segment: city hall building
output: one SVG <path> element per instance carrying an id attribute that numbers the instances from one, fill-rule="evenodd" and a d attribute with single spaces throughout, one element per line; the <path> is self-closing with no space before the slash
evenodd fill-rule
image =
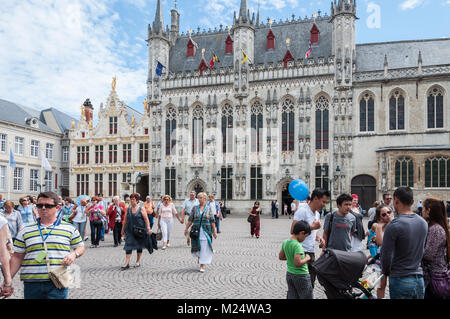
<path id="1" fill-rule="evenodd" d="M 130 113 L 125 106 L 101 111 L 101 129 L 89 127 L 88 122 L 82 120 L 70 137 L 80 139 L 83 132 L 89 145 L 104 145 L 104 152 L 109 152 L 112 145 L 130 144 L 136 161 L 131 166 L 119 156 L 117 165 L 110 168 L 92 166 L 85 171 L 91 184 L 98 180 L 92 174 L 103 174 L 103 183 L 117 179 L 126 172 L 135 172 L 131 179 L 124 175 L 123 182 L 135 186 L 137 170 L 142 174 L 139 178 L 140 191 L 155 198 L 168 193 L 179 203 L 193 190 L 216 194 L 216 199 L 223 200 L 231 212 L 246 213 L 256 199 L 261 201 L 264 208 L 270 208 L 270 201 L 291 203 L 287 185 L 294 179 L 303 179 L 312 191 L 315 187 L 330 188 L 334 200 L 342 192 L 358 194 L 365 210 L 384 193 L 392 193 L 397 186 L 406 185 L 412 187 L 417 201 L 430 196 L 445 199 L 450 198 L 450 39 L 442 39 L 356 44 L 356 0 L 341 0 L 332 2 L 330 14 L 301 18 L 294 15 L 282 21 L 261 21 L 259 12 L 250 14 L 247 1 L 243 0 L 229 27 L 221 25 L 212 30 L 180 33 L 180 15 L 176 9 L 171 10 L 171 27 L 164 27 L 162 2 L 158 0 L 154 21 L 148 28 L 149 65 L 147 86 L 148 90 L 144 113 L 137 116 L 135 126 L 124 120 Z M 125 127 L 120 139 L 113 134 L 102 135 L 103 130 L 111 133 L 110 125 L 115 121 Z M 148 162 L 139 163 L 141 144 L 148 143 Z M 77 184 L 80 167 L 77 163 L 73 168 L 71 186 Z M 94 149 L 89 149 L 90 156 L 94 156 Z"/>

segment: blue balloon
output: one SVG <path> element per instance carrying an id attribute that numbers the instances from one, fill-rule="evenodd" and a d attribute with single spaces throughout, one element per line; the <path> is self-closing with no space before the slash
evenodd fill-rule
<path id="1" fill-rule="evenodd" d="M 302 180 L 297 179 L 290 182 L 288 189 L 290 194 L 295 200 L 302 201 L 306 200 L 309 195 L 309 190 L 307 184 Z"/>

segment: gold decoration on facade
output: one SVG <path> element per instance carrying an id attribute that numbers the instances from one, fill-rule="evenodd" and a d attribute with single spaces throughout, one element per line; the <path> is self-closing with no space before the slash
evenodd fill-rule
<path id="1" fill-rule="evenodd" d="M 149 103 L 147 99 L 145 99 L 143 103 L 145 112 L 149 112 L 148 107 L 148 105 Z"/>
<path id="2" fill-rule="evenodd" d="M 135 125 L 135 117 L 133 114 L 132 119 L 132 126 L 134 129 Z"/>
<path id="3" fill-rule="evenodd" d="M 71 124 L 72 126 L 72 130 L 76 129 L 75 128 L 75 122 L 72 118 Z"/>
<path id="4" fill-rule="evenodd" d="M 114 75 L 111 86 L 112 87 L 112 91 L 115 92 L 116 90 L 117 81 L 117 77 L 115 76 Z"/>

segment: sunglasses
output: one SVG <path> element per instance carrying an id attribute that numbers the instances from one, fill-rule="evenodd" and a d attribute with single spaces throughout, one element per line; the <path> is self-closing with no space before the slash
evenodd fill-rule
<path id="1" fill-rule="evenodd" d="M 389 213 L 389 216 L 392 212 L 393 211 L 389 211 L 386 213 L 381 214 L 382 217 L 386 217 Z"/>
<path id="2" fill-rule="evenodd" d="M 36 207 L 40 209 L 44 208 L 44 207 L 48 209 L 54 208 L 58 206 L 59 205 L 53 204 L 44 204 L 38 203 L 40 204 L 36 204 Z"/>

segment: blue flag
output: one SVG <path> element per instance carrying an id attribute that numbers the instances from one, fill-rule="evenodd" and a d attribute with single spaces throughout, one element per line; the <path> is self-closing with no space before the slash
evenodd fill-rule
<path id="1" fill-rule="evenodd" d="M 166 67 L 163 65 L 158 61 L 157 61 L 158 63 L 156 69 L 156 74 L 159 76 L 163 75 L 162 74 L 163 67 L 164 68 Z"/>
<path id="2" fill-rule="evenodd" d="M 10 149 L 10 166 L 14 169 L 16 167 L 16 163 L 14 159 L 14 155 L 13 154 L 12 149 Z"/>

